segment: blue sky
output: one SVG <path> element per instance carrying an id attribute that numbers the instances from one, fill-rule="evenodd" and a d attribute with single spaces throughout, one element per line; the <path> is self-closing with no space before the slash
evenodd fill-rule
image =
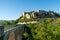
<path id="1" fill-rule="evenodd" d="M 35 11 L 40 9 L 41 10 L 46 10 L 47 11 L 52 10 L 56 12 L 60 13 L 60 0 L 0 0 L 0 20 L 14 20 L 20 17 L 21 14 L 26 11 L 33 11 L 34 10 Z"/>

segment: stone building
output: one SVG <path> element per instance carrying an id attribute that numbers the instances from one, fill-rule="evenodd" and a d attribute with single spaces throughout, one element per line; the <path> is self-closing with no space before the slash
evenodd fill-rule
<path id="1" fill-rule="evenodd" d="M 35 18 L 47 18 L 54 17 L 54 14 L 53 13 L 49 13 L 46 11 L 42 10 L 38 10 L 36 11 L 31 13 L 27 12 L 23 12 L 23 18 L 28 18 L 26 19 Z"/>
<path id="2" fill-rule="evenodd" d="M 33 13 L 24 12 L 23 14 L 23 18 L 25 18 L 29 19 L 35 17 L 35 14 Z"/>
<path id="3" fill-rule="evenodd" d="M 28 12 L 23 12 L 23 18 L 28 18 L 29 19 L 31 17 L 30 14 L 26 13 Z"/>

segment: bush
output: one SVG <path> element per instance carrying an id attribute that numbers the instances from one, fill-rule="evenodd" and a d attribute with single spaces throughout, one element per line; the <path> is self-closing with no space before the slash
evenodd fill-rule
<path id="1" fill-rule="evenodd" d="M 51 19 L 45 19 L 40 22 L 42 23 L 36 24 L 27 24 L 25 28 L 25 29 L 24 33 L 25 31 L 24 35 L 24 39 L 29 40 L 60 40 L 60 23 L 59 25 L 60 22 L 56 20 L 59 20 L 57 19 L 53 19 L 49 18 Z"/>

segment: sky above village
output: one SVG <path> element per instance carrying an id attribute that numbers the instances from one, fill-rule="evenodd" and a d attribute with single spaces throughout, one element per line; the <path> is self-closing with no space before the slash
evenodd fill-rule
<path id="1" fill-rule="evenodd" d="M 0 20 L 15 20 L 21 16 L 23 12 L 28 11 L 32 11 L 35 10 L 33 11 L 40 10 L 44 10 L 49 11 L 50 10 L 60 13 L 60 0 L 0 0 Z"/>

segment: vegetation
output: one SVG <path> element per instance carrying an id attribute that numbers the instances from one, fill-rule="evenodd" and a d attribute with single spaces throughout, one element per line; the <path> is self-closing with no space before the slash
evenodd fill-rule
<path id="1" fill-rule="evenodd" d="M 9 21 L 3 20 L 5 21 L 0 22 L 0 25 L 6 25 L 15 24 L 15 21 L 13 20 Z"/>
<path id="2" fill-rule="evenodd" d="M 58 18 L 54 19 L 50 18 L 42 20 L 41 19 L 41 23 L 35 24 L 27 24 L 25 27 L 25 29 L 23 39 L 28 40 L 60 40 L 60 19 Z"/>
<path id="3" fill-rule="evenodd" d="M 60 14 L 53 11 L 48 11 L 46 15 L 46 13 L 42 13 L 46 16 L 42 16 L 38 18 L 34 18 L 26 19 L 27 18 L 23 19 L 19 18 L 17 22 L 17 23 L 20 22 L 24 22 L 33 21 L 37 21 L 41 23 L 31 24 L 26 24 L 25 28 L 24 26 L 24 31 L 23 40 L 60 40 L 60 17 L 59 19 L 60 15 Z M 37 16 L 39 16 L 37 12 L 35 12 Z M 49 16 L 51 15 L 55 16 L 53 17 Z M 47 17 L 47 18 L 44 17 L 48 16 Z M 30 12 L 30 14 L 31 14 L 31 13 Z"/>
<path id="4" fill-rule="evenodd" d="M 5 40 L 3 39 L 4 37 L 4 36 L 3 34 L 0 38 L 0 40 Z"/>
<path id="5" fill-rule="evenodd" d="M 24 16 L 19 17 L 16 21 L 12 20 L 13 21 L 4 21 L 0 23 L 0 25 L 4 25 L 17 24 L 19 22 L 24 22 L 33 21 L 37 21 L 41 23 L 30 24 L 26 24 L 24 28 L 23 40 L 60 40 L 60 17 L 59 19 L 60 15 L 60 14 L 57 13 L 52 11 L 48 11 L 47 13 L 49 14 L 43 13 L 45 16 L 40 16 L 42 17 L 37 18 L 25 19 L 27 18 L 22 19 L 23 17 Z M 51 14 L 55 16 L 54 18 L 49 18 L 48 16 Z M 31 14 L 33 12 L 35 11 L 33 11 L 31 12 L 27 12 Z M 39 13 L 35 12 L 37 16 L 39 15 L 37 14 Z M 2 40 L 3 36 L 2 35 L 2 39 L 1 37 L 0 40 Z M 48 17 L 46 18 L 45 19 L 46 16 Z"/>

